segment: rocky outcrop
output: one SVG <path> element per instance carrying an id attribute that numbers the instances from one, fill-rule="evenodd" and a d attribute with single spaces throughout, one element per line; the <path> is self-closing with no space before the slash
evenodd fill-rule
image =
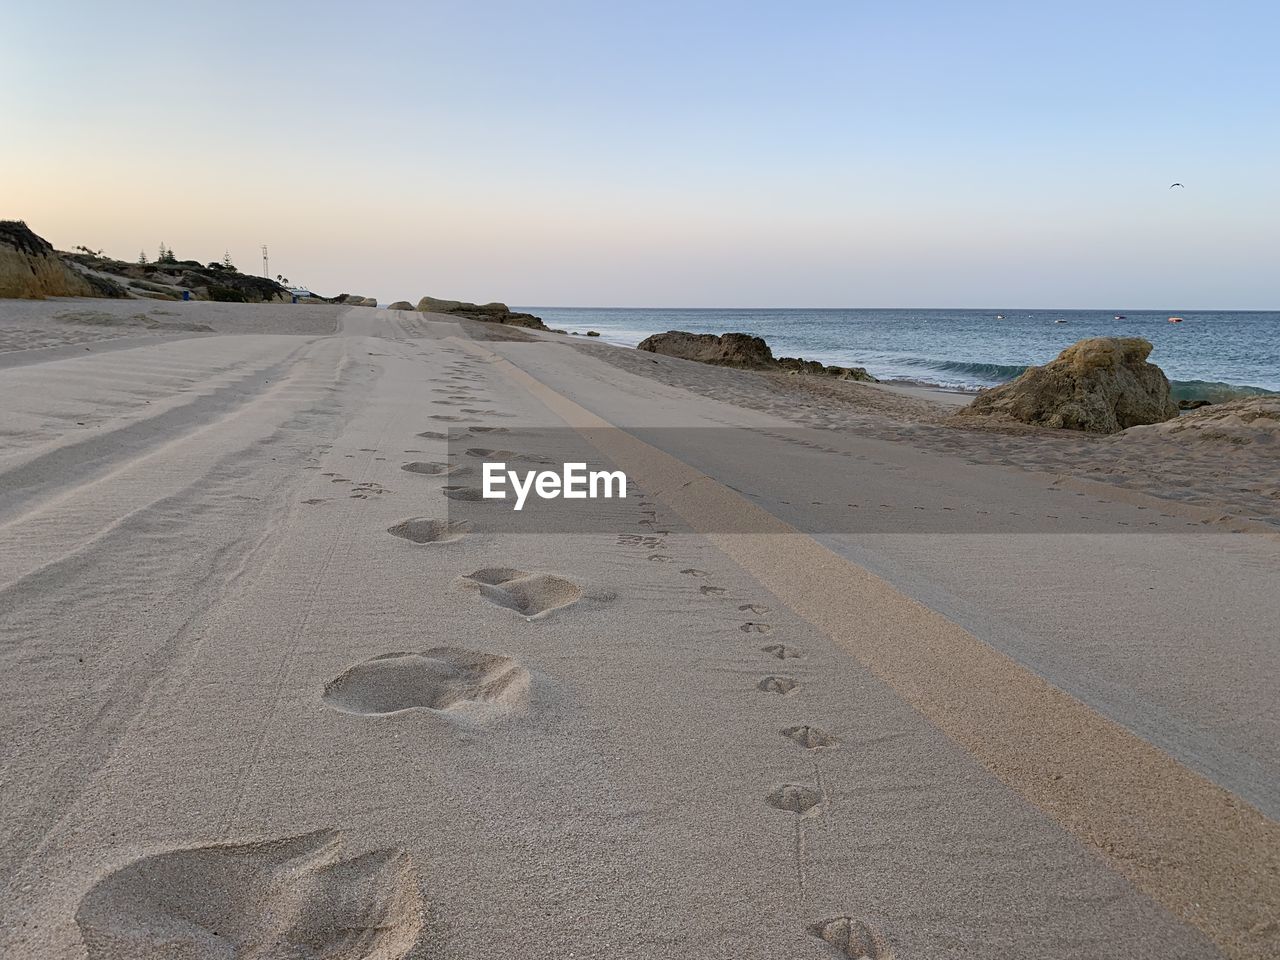
<path id="1" fill-rule="evenodd" d="M 1125 444 L 1166 439 L 1194 445 L 1220 445 L 1225 448 L 1255 445 L 1280 455 L 1280 395 L 1244 399 L 1206 406 L 1191 413 L 1157 424 L 1135 427 L 1112 441 Z"/>
<path id="2" fill-rule="evenodd" d="M 0 298 L 42 299 L 46 297 L 126 297 L 124 289 L 110 280 L 85 272 L 66 260 L 45 240 L 37 235 L 22 221 L 0 221 Z"/>
<path id="3" fill-rule="evenodd" d="M 824 365 L 819 362 L 787 357 L 775 358 L 769 345 L 763 338 L 745 333 L 699 334 L 682 331 L 669 331 L 649 336 L 637 346 L 641 350 L 716 365 L 745 369 L 782 371 L 799 374 L 875 382 L 874 378 L 863 368 Z"/>
<path id="4" fill-rule="evenodd" d="M 342 294 L 331 301 L 337 304 L 348 306 L 377 307 L 377 302 L 376 298 L 372 298 L 348 294 Z"/>
<path id="5" fill-rule="evenodd" d="M 962 417 L 987 417 L 1102 434 L 1114 433 L 1136 425 L 1157 423 L 1178 417 L 1178 404 L 1171 398 L 1170 385 L 1161 368 L 1146 361 L 1153 348 L 1145 339 L 1100 337 L 1082 340 L 1065 350 L 1051 363 L 1029 369 L 1015 380 L 984 392 L 957 414 Z"/>
<path id="6" fill-rule="evenodd" d="M 400 310 L 411 311 L 415 309 L 413 304 L 412 304 L 407 301 L 397 301 L 388 305 L 388 310 Z"/>
<path id="7" fill-rule="evenodd" d="M 144 263 L 119 261 L 98 254 L 78 252 L 60 254 L 63 260 L 86 275 L 91 280 L 119 281 L 124 288 L 116 295 L 165 300 L 182 300 L 185 292 L 194 299 L 244 303 L 291 302 L 292 296 L 281 284 L 268 278 L 243 273 L 220 262 L 202 264 L 197 261 L 179 260 Z"/>
<path id="8" fill-rule="evenodd" d="M 543 330 L 549 330 L 540 318 L 530 314 L 511 311 L 507 305 L 499 302 L 479 304 L 453 300 L 443 300 L 431 297 L 422 297 L 417 306 L 417 311 L 452 315 L 479 321 Z"/>
<path id="9" fill-rule="evenodd" d="M 763 369 L 773 366 L 775 362 L 770 348 L 764 339 L 746 333 L 702 334 L 678 331 L 650 335 L 637 346 L 639 350 L 715 365 L 749 369 Z"/>
<path id="10" fill-rule="evenodd" d="M 204 269 L 200 270 L 188 270 L 182 274 L 178 286 L 182 289 L 189 289 L 195 299 L 229 302 L 253 303 L 288 302 L 293 298 L 286 289 L 276 282 L 266 278 L 243 274 L 233 270 L 215 271 Z"/>

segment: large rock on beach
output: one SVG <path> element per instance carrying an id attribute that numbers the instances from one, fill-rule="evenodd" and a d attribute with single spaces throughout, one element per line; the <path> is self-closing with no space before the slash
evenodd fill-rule
<path id="1" fill-rule="evenodd" d="M 483 322 L 494 323 L 540 330 L 549 330 L 540 318 L 528 313 L 514 312 L 504 303 L 496 302 L 481 304 L 452 300 L 445 300 L 427 296 L 420 299 L 416 309 L 422 312 L 452 315 Z"/>
<path id="2" fill-rule="evenodd" d="M 766 369 L 777 364 L 765 339 L 745 333 L 703 334 L 678 331 L 650 335 L 637 346 L 639 350 L 715 365 L 749 369 Z"/>
<path id="3" fill-rule="evenodd" d="M 407 301 L 397 301 L 388 305 L 388 310 L 400 310 L 411 311 L 415 309 L 413 305 Z"/>
<path id="4" fill-rule="evenodd" d="M 37 235 L 23 221 L 0 221 L 0 298 L 42 299 L 46 297 L 126 297 L 123 288 L 107 279 L 83 272 L 63 259 L 50 243 Z"/>
<path id="5" fill-rule="evenodd" d="M 816 361 L 787 357 L 775 358 L 767 342 L 758 336 L 737 332 L 721 334 L 700 334 L 683 331 L 670 331 L 652 335 L 639 343 L 638 349 L 659 354 L 715 365 L 744 369 L 786 371 L 791 373 L 875 382 L 874 378 L 863 368 L 824 365 Z"/>
<path id="6" fill-rule="evenodd" d="M 1109 435 L 1133 426 L 1168 421 L 1180 415 L 1177 403 L 1172 398 L 1168 379 L 1160 368 L 1146 360 L 1154 347 L 1146 339 L 1101 337 L 1082 340 L 1062 351 L 1058 357 L 1046 365 L 1031 368 L 1012 381 L 984 392 L 957 414 L 963 417 L 986 417 Z"/>

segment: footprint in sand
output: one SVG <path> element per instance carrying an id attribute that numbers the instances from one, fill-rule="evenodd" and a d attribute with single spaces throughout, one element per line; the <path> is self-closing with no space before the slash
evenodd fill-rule
<path id="1" fill-rule="evenodd" d="M 802 815 L 812 812 L 822 804 L 824 798 L 821 789 L 813 785 L 788 783 L 777 787 L 767 795 L 766 801 L 771 807 Z"/>
<path id="2" fill-rule="evenodd" d="M 504 427 L 488 426 L 473 426 L 469 428 L 471 433 L 479 434 L 484 433 L 504 433 L 508 432 L 508 429 Z"/>
<path id="3" fill-rule="evenodd" d="M 839 955 L 855 960 L 892 960 L 893 955 L 887 943 L 877 930 L 865 922 L 846 916 L 842 916 L 817 922 L 808 928 L 811 935 L 822 940 L 838 951 Z"/>
<path id="4" fill-rule="evenodd" d="M 813 725 L 797 725 L 782 729 L 781 735 L 807 750 L 833 748 L 839 746 L 839 740 L 821 728 Z"/>
<path id="5" fill-rule="evenodd" d="M 680 571 L 680 573 L 697 578 L 704 578 L 710 575 L 707 572 L 696 568 L 687 568 Z"/>
<path id="6" fill-rule="evenodd" d="M 327 502 L 329 501 L 325 498 L 311 498 L 306 500 L 300 501 L 306 505 L 316 505 Z"/>
<path id="7" fill-rule="evenodd" d="M 556 610 L 570 606 L 582 598 L 583 592 L 578 585 L 566 579 L 543 573 L 531 573 L 514 568 L 482 568 L 462 578 L 476 588 L 485 599 L 497 605 L 517 612 L 531 620 L 544 618 Z"/>
<path id="8" fill-rule="evenodd" d="M 467 502 L 482 502 L 486 500 L 482 488 L 458 485 L 447 485 L 442 488 L 445 496 L 451 500 Z"/>
<path id="9" fill-rule="evenodd" d="M 654 562 L 669 563 L 673 562 L 673 558 L 660 554 L 654 554 L 647 557 L 647 561 Z"/>
<path id="10" fill-rule="evenodd" d="M 463 538 L 469 528 L 467 521 L 452 521 L 427 518 L 412 518 L 399 522 L 386 530 L 394 536 L 419 544 L 454 542 Z"/>
<path id="11" fill-rule="evenodd" d="M 450 438 L 448 433 L 433 431 L 424 431 L 415 435 L 422 438 L 437 440 L 449 440 Z"/>
<path id="12" fill-rule="evenodd" d="M 758 616 L 766 615 L 771 612 L 771 608 L 767 606 L 759 604 L 748 603 L 741 605 L 737 608 L 739 611 L 748 612 Z"/>
<path id="13" fill-rule="evenodd" d="M 432 415 L 428 418 L 438 421 L 453 422 L 463 422 L 469 418 L 440 414 L 438 415 Z"/>
<path id="14" fill-rule="evenodd" d="M 739 630 L 744 633 L 767 634 L 771 632 L 773 628 L 769 624 L 753 621 L 749 621 L 740 625 Z"/>
<path id="15" fill-rule="evenodd" d="M 426 939 L 423 920 L 427 912 L 410 857 L 398 849 L 382 849 L 352 858 L 342 858 L 342 833 L 327 830 L 291 838 L 183 849 L 143 857 L 99 879 L 79 903 L 75 917 L 89 960 L 175 957 L 208 960 L 237 957 L 320 958 L 327 960 L 398 960 L 417 955 Z"/>
<path id="16" fill-rule="evenodd" d="M 503 418 L 510 418 L 515 415 L 493 409 L 462 408 L 461 412 L 474 415 L 481 415 L 498 417 Z"/>
<path id="17" fill-rule="evenodd" d="M 508 657 L 482 653 L 454 647 L 437 647 L 418 653 L 392 653 L 373 658 L 352 667 L 326 685 L 322 698 L 331 708 L 347 713 L 379 716 L 420 709 L 468 721 L 483 721 L 497 718 L 527 704 L 530 675 L 518 662 Z"/>
<path id="18" fill-rule="evenodd" d="M 662 545 L 663 541 L 660 536 L 633 534 L 618 534 L 615 543 L 620 546 L 640 546 L 648 548 L 656 548 Z"/>
<path id="19" fill-rule="evenodd" d="M 722 595 L 726 592 L 726 588 L 708 585 L 699 586 L 700 593 L 704 596 L 715 596 Z"/>
<path id="20" fill-rule="evenodd" d="M 797 659 L 804 656 L 798 649 L 779 643 L 767 645 L 761 648 L 762 651 L 779 660 L 792 659 Z"/>
<path id="21" fill-rule="evenodd" d="M 413 461 L 402 464 L 401 469 L 407 472 L 430 476 L 439 476 L 452 473 L 460 469 L 455 466 L 447 463 L 435 462 Z"/>
<path id="22" fill-rule="evenodd" d="M 781 695 L 786 695 L 797 689 L 800 685 L 799 681 L 794 678 L 785 676 L 768 676 L 757 683 L 757 689 L 762 692 Z"/>

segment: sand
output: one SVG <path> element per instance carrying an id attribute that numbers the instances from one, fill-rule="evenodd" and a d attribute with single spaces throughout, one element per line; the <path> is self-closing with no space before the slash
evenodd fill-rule
<path id="1" fill-rule="evenodd" d="M 1272 957 L 1280 950 L 1280 720 L 1276 711 L 1279 548 L 1262 478 L 1224 482 L 1254 466 L 1259 449 L 1183 450 L 1177 437 L 1143 436 L 1141 465 L 1124 466 L 1119 442 L 955 429 L 938 399 L 857 384 L 821 385 L 702 367 L 575 339 L 367 308 L 163 304 L 204 331 L 68 323 L 56 315 L 98 305 L 66 301 L 0 306 L 0 628 L 3 638 L 0 956 L 72 958 L 372 958 Z M 506 532 L 454 516 L 477 482 L 475 465 L 495 453 L 556 462 L 564 450 L 521 429 L 569 425 L 583 444 L 627 468 L 641 495 L 608 507 L 599 532 Z M 468 430 L 449 457 L 448 428 Z"/>

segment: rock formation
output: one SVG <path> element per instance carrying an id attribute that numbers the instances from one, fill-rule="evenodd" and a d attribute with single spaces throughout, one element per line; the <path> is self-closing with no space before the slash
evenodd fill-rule
<path id="1" fill-rule="evenodd" d="M 106 279 L 81 270 L 67 261 L 45 240 L 37 235 L 22 221 L 0 221 L 0 298 L 42 299 L 46 297 L 126 297 L 125 292 L 120 286 Z"/>
<path id="2" fill-rule="evenodd" d="M 1105 434 L 1114 433 L 1135 425 L 1156 423 L 1178 417 L 1178 405 L 1171 397 L 1169 382 L 1159 367 L 1147 361 L 1153 345 L 1144 339 L 1099 337 L 1082 340 L 1067 348 L 1049 364 L 1029 369 L 1013 381 L 983 392 L 957 416 L 1010 419 L 1026 423 Z"/>
<path id="3" fill-rule="evenodd" d="M 682 331 L 670 331 L 652 335 L 639 344 L 638 349 L 665 355 L 716 365 L 745 369 L 787 371 L 793 373 L 842 379 L 875 382 L 874 378 L 863 368 L 824 365 L 819 362 L 787 357 L 775 358 L 767 342 L 762 338 L 745 333 L 699 334 Z"/>
<path id="4" fill-rule="evenodd" d="M 333 303 L 350 306 L 377 307 L 377 302 L 376 298 L 370 298 L 357 295 L 345 294 L 341 294 L 332 300 Z"/>
<path id="5" fill-rule="evenodd" d="M 1117 443 L 1129 444 L 1142 441 L 1172 439 L 1184 444 L 1221 445 L 1228 447 L 1259 446 L 1280 455 L 1280 395 L 1236 400 L 1224 403 L 1208 405 L 1193 412 L 1161 423 L 1137 427 L 1113 439 Z"/>
<path id="6" fill-rule="evenodd" d="M 415 309 L 413 305 L 406 301 L 397 301 L 388 305 L 388 310 L 400 310 L 411 311 Z"/>
<path id="7" fill-rule="evenodd" d="M 531 314 L 510 311 L 508 305 L 498 302 L 479 304 L 453 300 L 443 300 L 431 297 L 422 297 L 417 306 L 418 311 L 458 316 L 479 321 L 544 330 L 549 330 L 541 319 Z"/>

